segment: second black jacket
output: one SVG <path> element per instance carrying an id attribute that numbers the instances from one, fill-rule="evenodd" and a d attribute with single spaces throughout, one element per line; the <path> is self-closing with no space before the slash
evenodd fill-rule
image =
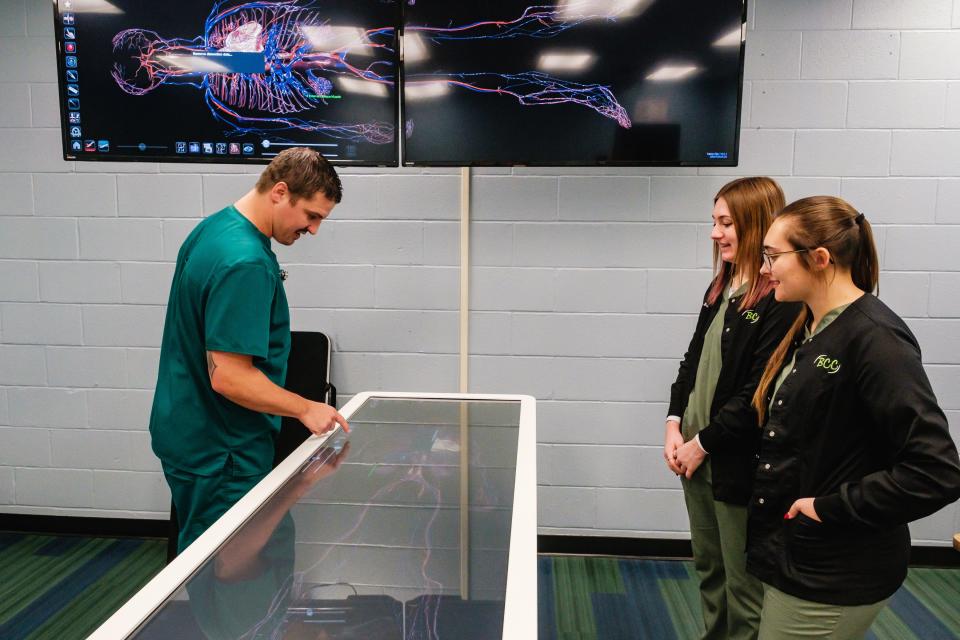
<path id="1" fill-rule="evenodd" d="M 875 603 L 893 594 L 906 576 L 910 545 L 907 523 L 932 513 L 960 497 L 960 461 L 948 427 L 924 370 L 917 341 L 903 321 L 872 294 L 864 294 L 819 333 L 806 341 L 796 340 L 786 362 L 795 354 L 794 366 L 776 394 L 762 434 L 761 452 L 750 510 L 747 569 L 757 577 L 792 596 L 827 604 L 848 606 Z M 814 508 L 822 523 L 801 514 L 789 521 L 783 516 L 797 498 L 814 497 Z"/>
<path id="2" fill-rule="evenodd" d="M 730 299 L 723 321 L 724 327 L 721 336 L 722 364 L 710 411 L 710 424 L 700 432 L 700 442 L 711 457 L 712 486 L 715 499 L 728 503 L 746 505 L 749 501 L 760 438 L 757 415 L 750 403 L 769 356 L 779 343 L 802 308 L 799 303 L 777 303 L 772 290 L 749 309 L 739 310 L 741 296 L 735 296 Z M 712 305 L 707 303 L 708 288 L 690 345 L 680 364 L 677 378 L 672 387 L 668 414 L 682 417 L 695 383 L 706 332 L 721 306 L 720 296 Z"/>

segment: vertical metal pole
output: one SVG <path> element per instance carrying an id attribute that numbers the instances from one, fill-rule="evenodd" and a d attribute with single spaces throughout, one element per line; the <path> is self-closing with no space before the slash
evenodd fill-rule
<path id="1" fill-rule="evenodd" d="M 470 193 L 470 169 L 464 166 L 461 170 L 460 226 L 460 297 L 459 392 L 467 393 L 469 389 L 468 381 L 469 361 L 469 272 L 470 268 L 469 253 Z M 469 599 L 469 436 L 469 416 L 468 403 L 461 401 L 459 414 L 460 422 L 460 593 L 463 600 Z"/>
<path id="2" fill-rule="evenodd" d="M 470 263 L 469 259 L 470 219 L 470 170 L 467 166 L 461 169 L 460 214 L 460 290 L 459 313 L 460 324 L 459 339 L 459 393 L 468 393 L 469 389 L 468 381 L 469 353 L 469 285 Z"/>

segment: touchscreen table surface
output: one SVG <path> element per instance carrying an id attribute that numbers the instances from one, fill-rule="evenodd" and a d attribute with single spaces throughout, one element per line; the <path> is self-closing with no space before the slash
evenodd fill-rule
<path id="1" fill-rule="evenodd" d="M 135 631 L 134 638 L 240 638 L 383 639 L 500 638 L 503 625 L 521 404 L 517 401 L 418 399 L 370 397 L 351 415 L 351 434 L 337 433 L 315 447 L 306 461 Z"/>

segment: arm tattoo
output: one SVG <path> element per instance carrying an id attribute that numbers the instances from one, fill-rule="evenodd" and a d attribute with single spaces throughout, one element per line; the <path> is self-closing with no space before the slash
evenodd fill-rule
<path id="1" fill-rule="evenodd" d="M 217 367 L 217 365 L 214 360 L 213 356 L 211 352 L 206 353 L 207 358 L 207 362 L 209 377 L 212 380 L 214 372 Z"/>

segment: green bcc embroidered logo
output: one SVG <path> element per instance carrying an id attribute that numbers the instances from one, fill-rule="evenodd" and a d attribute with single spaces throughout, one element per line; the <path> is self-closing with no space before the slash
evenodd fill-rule
<path id="1" fill-rule="evenodd" d="M 759 320 L 760 316 L 757 312 L 751 309 L 744 311 L 743 316 L 745 320 L 751 324 L 755 324 Z"/>
<path id="2" fill-rule="evenodd" d="M 840 369 L 841 365 L 837 359 L 831 359 L 827 354 L 821 354 L 815 360 L 815 368 L 822 368 L 827 370 L 828 375 L 837 373 Z"/>

